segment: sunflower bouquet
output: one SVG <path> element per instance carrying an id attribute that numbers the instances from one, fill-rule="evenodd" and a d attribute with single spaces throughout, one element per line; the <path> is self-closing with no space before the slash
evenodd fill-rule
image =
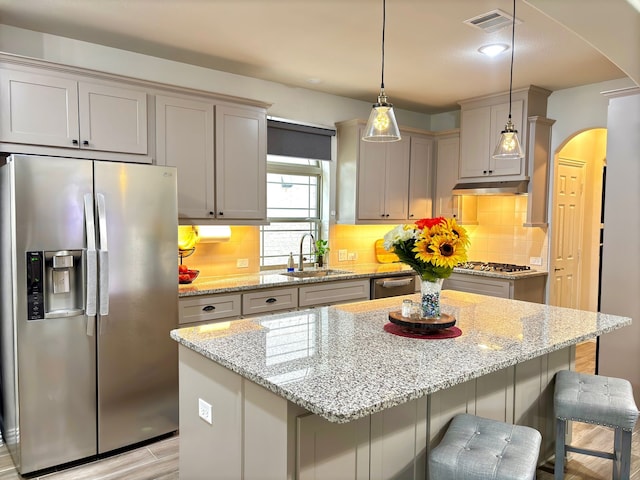
<path id="1" fill-rule="evenodd" d="M 437 217 L 418 220 L 413 224 L 399 225 L 384 235 L 384 246 L 386 250 L 394 252 L 398 257 L 400 262 L 407 264 L 420 276 L 422 280 L 434 282 L 436 279 L 449 277 L 456 265 L 467 261 L 467 248 L 469 244 L 469 238 L 465 229 L 458 225 L 454 218 Z"/>

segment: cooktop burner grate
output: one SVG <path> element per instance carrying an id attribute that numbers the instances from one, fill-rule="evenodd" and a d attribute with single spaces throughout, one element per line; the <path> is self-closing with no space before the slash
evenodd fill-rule
<path id="1" fill-rule="evenodd" d="M 458 265 L 458 268 L 472 270 L 488 271 L 509 273 L 526 271 L 531 270 L 529 266 L 504 263 L 486 262 L 472 261 L 462 264 Z"/>

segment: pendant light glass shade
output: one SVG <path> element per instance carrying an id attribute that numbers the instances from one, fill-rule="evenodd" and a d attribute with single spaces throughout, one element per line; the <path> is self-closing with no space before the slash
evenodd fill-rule
<path id="1" fill-rule="evenodd" d="M 501 133 L 498 143 L 493 154 L 493 159 L 518 160 L 524 156 L 518 137 L 510 116 L 505 127 L 505 128 Z"/>
<path id="2" fill-rule="evenodd" d="M 386 5 L 385 0 L 383 0 L 383 18 L 382 41 L 382 64 L 381 87 L 380 93 L 378 97 L 378 102 L 374 104 L 368 120 L 362 140 L 374 142 L 388 142 L 397 141 L 401 139 L 400 133 L 393 109 L 393 105 L 387 101 L 387 97 L 384 91 L 384 44 L 386 17 Z"/>
<path id="3" fill-rule="evenodd" d="M 524 154 L 519 141 L 517 133 L 518 133 L 513 124 L 511 118 L 512 93 L 513 73 L 514 47 L 515 25 L 515 0 L 513 0 L 512 34 L 511 47 L 510 81 L 509 92 L 509 113 L 507 122 L 504 129 L 501 133 L 495 150 L 492 156 L 493 159 L 515 160 L 519 160 L 524 157 Z"/>
<path id="4" fill-rule="evenodd" d="M 365 129 L 362 139 L 366 141 L 380 142 L 399 141 L 401 137 L 393 109 L 393 105 L 387 102 L 387 98 L 382 91 L 378 98 L 378 103 L 374 104 Z"/>

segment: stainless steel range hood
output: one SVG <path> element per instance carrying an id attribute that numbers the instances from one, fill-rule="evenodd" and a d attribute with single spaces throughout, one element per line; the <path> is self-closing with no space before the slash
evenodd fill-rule
<path id="1" fill-rule="evenodd" d="M 528 181 L 525 180 L 521 181 L 491 181 L 471 183 L 459 183 L 455 185 L 452 191 L 452 195 L 520 195 L 527 194 Z"/>

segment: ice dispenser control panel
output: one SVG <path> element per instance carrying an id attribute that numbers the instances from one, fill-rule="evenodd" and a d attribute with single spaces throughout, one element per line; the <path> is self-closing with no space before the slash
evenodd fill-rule
<path id="1" fill-rule="evenodd" d="M 27 284 L 28 320 L 36 320 L 44 318 L 44 299 L 42 283 L 44 269 L 42 252 L 26 252 Z"/>
<path id="2" fill-rule="evenodd" d="M 37 320 L 76 316 L 84 314 L 84 305 L 85 291 L 83 283 L 84 273 L 84 259 L 82 250 L 60 250 L 56 251 L 26 251 L 27 296 L 28 320 Z"/>

